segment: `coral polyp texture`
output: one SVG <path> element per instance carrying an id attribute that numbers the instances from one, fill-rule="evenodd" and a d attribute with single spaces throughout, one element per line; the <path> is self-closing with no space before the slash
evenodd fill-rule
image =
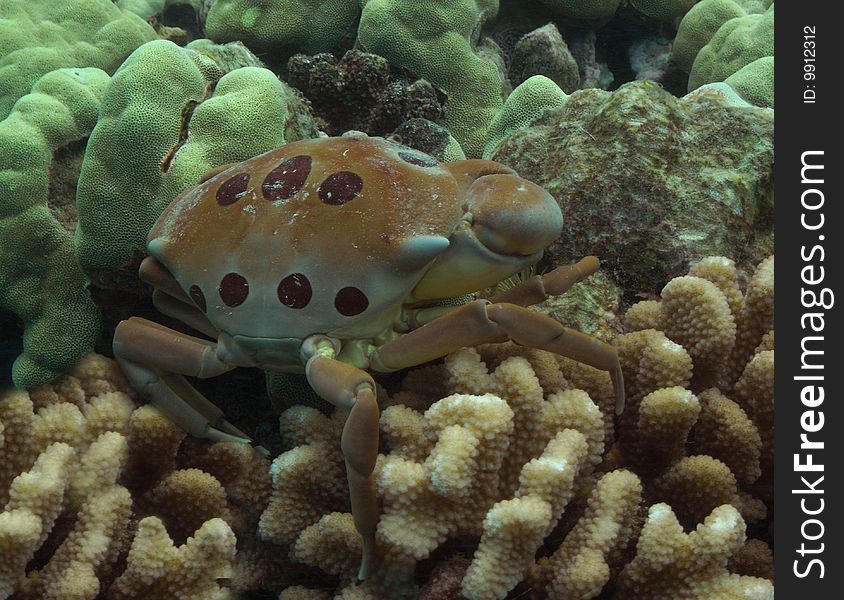
<path id="1" fill-rule="evenodd" d="M 180 47 L 170 41 L 158 40 L 139 47 L 121 66 L 104 91 L 99 118 L 89 140 L 76 191 L 79 221 L 74 243 L 79 262 L 96 281 L 107 288 L 120 284 L 121 278 L 136 282 L 137 257 L 144 252 L 147 233 L 163 209 L 177 194 L 193 184 L 212 167 L 240 161 L 290 141 L 317 134 L 305 109 L 304 115 L 298 97 L 269 70 L 249 65 L 224 73 L 208 53 Z"/>
<path id="2" fill-rule="evenodd" d="M 77 67 L 95 67 L 110 73 L 117 69 L 125 58 L 137 47 L 156 38 L 154 30 L 144 20 L 128 11 L 124 11 L 108 0 L 59 0 L 55 2 L 32 2 L 24 0 L 3 0 L 0 4 L 0 107 L 0 120 L 8 115 L 17 99 L 27 94 L 38 79 L 49 72 L 60 68 Z"/>
<path id="3" fill-rule="evenodd" d="M 51 380 L 72 367 L 83 354 L 91 350 L 99 333 L 101 316 L 84 287 L 86 278 L 74 259 L 72 237 L 68 230 L 74 222 L 65 209 L 73 206 L 73 199 L 64 197 L 58 182 L 61 169 L 55 154 L 63 148 L 84 141 L 96 124 L 101 98 L 109 79 L 108 74 L 98 68 L 69 68 L 52 71 L 40 78 L 27 95 L 20 98 L 0 125 L 0 290 L 0 307 L 15 314 L 23 323 L 23 353 L 13 362 L 12 377 L 17 386 L 28 387 Z"/>
<path id="4" fill-rule="evenodd" d="M 29 391 L 9 392 L 0 397 L 0 565 L 0 597 L 25 600 L 96 599 L 231 598 L 231 591 L 217 580 L 247 578 L 249 571 L 235 564 L 236 531 L 244 548 L 269 493 L 268 462 L 249 447 L 223 444 L 197 450 L 181 445 L 185 435 L 148 406 L 137 408 L 133 393 L 114 362 L 93 353 L 51 384 L 38 386 Z"/>

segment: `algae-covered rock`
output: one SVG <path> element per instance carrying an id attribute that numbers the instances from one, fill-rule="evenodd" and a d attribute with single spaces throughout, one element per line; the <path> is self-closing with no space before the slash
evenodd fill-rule
<path id="1" fill-rule="evenodd" d="M 550 191 L 561 205 L 565 222 L 561 237 L 550 247 L 545 260 L 557 266 L 591 253 L 600 257 L 604 267 L 627 293 L 655 292 L 690 261 L 709 255 L 732 255 L 740 266 L 751 266 L 772 252 L 773 184 L 773 110 L 738 106 L 719 90 L 704 90 L 679 100 L 652 82 L 641 81 L 624 85 L 614 93 L 585 89 L 572 94 L 562 107 L 549 110 L 528 127 L 508 133 L 492 155 L 492 159 L 503 162 Z"/>
<path id="2" fill-rule="evenodd" d="M 399 126 L 403 121 L 414 118 L 442 121 L 442 108 L 437 91 L 427 80 L 393 74 L 386 59 L 378 55 L 352 50 L 339 59 L 330 53 L 312 55 L 296 54 L 288 60 L 287 82 L 306 97 L 322 131 L 334 137 L 352 129 L 372 135 L 384 135 Z"/>
<path id="3" fill-rule="evenodd" d="M 404 122 L 391 133 L 400 143 L 424 152 L 442 161 L 446 162 L 466 159 L 459 143 L 445 128 L 434 122 L 421 118 L 413 118 Z"/>
<path id="4" fill-rule="evenodd" d="M 555 24 L 550 23 L 524 35 L 516 45 L 512 53 L 509 74 L 511 84 L 516 87 L 533 75 L 543 75 L 554 81 L 564 92 L 570 93 L 580 86 L 580 77 L 577 64 L 560 32 Z"/>

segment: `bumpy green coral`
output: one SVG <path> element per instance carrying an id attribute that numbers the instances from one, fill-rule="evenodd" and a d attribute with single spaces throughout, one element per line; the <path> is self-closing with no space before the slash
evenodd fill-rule
<path id="1" fill-rule="evenodd" d="M 74 258 L 71 236 L 51 213 L 48 204 L 51 164 L 56 150 L 89 134 L 95 124 L 102 94 L 109 77 L 104 71 L 94 68 L 57 70 L 44 75 L 32 88 L 32 92 L 18 100 L 9 116 L 0 123 L 0 266 L 0 306 L 13 312 L 24 321 L 24 352 L 13 364 L 13 378 L 16 385 L 27 388 L 50 380 L 67 370 L 92 347 L 101 327 L 99 313 L 84 288 L 84 277 Z"/>
<path id="2" fill-rule="evenodd" d="M 208 37 L 219 42 L 240 40 L 255 51 L 274 49 L 287 46 L 313 53 L 328 51 L 351 29 L 360 11 L 358 0 L 212 0 L 209 4 L 205 26 Z"/>
<path id="3" fill-rule="evenodd" d="M 773 110 L 748 106 L 730 96 L 730 87 L 721 82 L 679 99 L 651 81 L 626 83 L 613 93 L 592 89 L 573 92 L 561 108 L 550 109 L 526 128 L 514 130 L 500 142 L 491 156 L 548 190 L 558 200 L 564 216 L 563 234 L 547 249 L 545 259 L 551 264 L 562 264 L 592 253 L 602 258 L 603 268 L 624 290 L 657 291 L 692 258 L 710 255 L 731 255 L 742 268 L 755 264 L 772 252 L 773 183 Z"/>
<path id="4" fill-rule="evenodd" d="M 774 107 L 774 56 L 766 56 L 754 61 L 737 71 L 725 80 L 743 99 L 754 105 L 764 107 Z"/>
<path id="5" fill-rule="evenodd" d="M 75 240 L 79 262 L 91 274 L 126 266 L 134 256 L 144 252 L 147 233 L 165 206 L 180 192 L 196 182 L 207 169 L 227 163 L 238 162 L 278 146 L 317 133 L 299 100 L 271 71 L 255 67 L 238 68 L 224 76 L 210 58 L 161 39 L 139 47 L 116 72 L 104 94 L 100 118 L 89 140 L 77 191 L 79 222 Z"/>
<path id="6" fill-rule="evenodd" d="M 527 127 L 534 120 L 540 117 L 546 110 L 563 106 L 568 99 L 568 95 L 552 80 L 542 75 L 536 75 L 529 78 L 513 90 L 502 108 L 493 119 L 489 127 L 489 132 L 483 155 L 487 159 L 491 157 L 498 144 L 503 138 L 516 129 Z"/>
<path id="7" fill-rule="evenodd" d="M 686 14 L 698 0 L 630 0 L 630 4 L 640 12 L 653 18 L 667 21 Z"/>
<path id="8" fill-rule="evenodd" d="M 562 16 L 579 19 L 590 20 L 597 20 L 608 19 L 616 12 L 621 0 L 540 0 L 538 1 L 548 6 L 554 11 Z"/>
<path id="9" fill-rule="evenodd" d="M 120 9 L 108 0 L 57 0 L 50 2 L 23 0 L 0 0 L 0 119 L 7 117 L 17 99 L 28 93 L 35 81 L 52 70 L 64 67 L 97 67 L 112 73 L 137 46 L 156 37 L 152 27 L 136 15 Z"/>
<path id="10" fill-rule="evenodd" d="M 699 51 L 709 42 L 721 26 L 730 19 L 747 15 L 745 10 L 736 0 L 703 0 L 690 9 L 681 22 L 674 41 L 671 59 L 682 71 L 689 72 Z"/>
<path id="11" fill-rule="evenodd" d="M 686 72 L 690 71 L 695 59 L 702 48 L 708 44 L 722 25 L 734 18 L 763 13 L 772 5 L 772 0 L 701 0 L 688 11 L 679 26 L 672 51 L 672 61 L 681 69 Z"/>
<path id="12" fill-rule="evenodd" d="M 700 50 L 692 66 L 689 79 L 689 91 L 709 82 L 722 81 L 759 58 L 773 55 L 774 47 L 774 10 L 773 6 L 762 14 L 753 14 L 732 19 L 720 27 L 709 43 Z"/>
<path id="13" fill-rule="evenodd" d="M 489 123 L 501 107 L 503 77 L 497 64 L 478 50 L 476 45 L 482 23 L 496 16 L 498 9 L 498 0 L 444 0 L 435 4 L 409 0 L 361 0 L 364 4 L 357 40 L 366 51 L 382 55 L 393 63 L 406 67 L 445 91 L 448 96 L 444 109 L 445 125 L 459 142 L 467 157 L 481 156 Z"/>
<path id="14" fill-rule="evenodd" d="M 170 6 L 185 5 L 191 6 L 197 11 L 204 0 L 115 0 L 116 5 L 145 19 L 152 17 L 161 13 Z"/>

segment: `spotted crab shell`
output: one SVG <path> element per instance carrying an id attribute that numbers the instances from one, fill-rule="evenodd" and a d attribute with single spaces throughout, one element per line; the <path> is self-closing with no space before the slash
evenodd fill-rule
<path id="1" fill-rule="evenodd" d="M 443 249 L 462 216 L 458 181 L 432 157 L 384 139 L 360 136 L 297 141 L 238 164 L 179 195 L 164 211 L 149 234 L 148 251 L 167 267 L 196 305 L 220 331 L 246 336 L 300 338 L 319 332 L 345 338 L 375 336 L 390 324 L 427 266 Z"/>

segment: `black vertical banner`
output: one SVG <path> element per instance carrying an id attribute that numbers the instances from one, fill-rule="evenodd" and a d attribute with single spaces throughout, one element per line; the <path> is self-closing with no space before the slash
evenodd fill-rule
<path id="1" fill-rule="evenodd" d="M 838 356 L 842 338 L 838 304 L 843 301 L 841 282 L 841 230 L 844 218 L 836 209 L 842 199 L 840 182 L 844 175 L 841 147 L 841 102 L 836 93 L 842 70 L 844 40 L 839 27 L 840 3 L 814 0 L 801 2 L 783 1 L 776 3 L 775 143 L 776 147 L 776 410 L 775 419 L 776 591 L 778 598 L 840 598 L 844 592 L 844 531 L 842 527 L 842 499 L 844 484 L 844 413 L 840 388 L 841 362 Z"/>

